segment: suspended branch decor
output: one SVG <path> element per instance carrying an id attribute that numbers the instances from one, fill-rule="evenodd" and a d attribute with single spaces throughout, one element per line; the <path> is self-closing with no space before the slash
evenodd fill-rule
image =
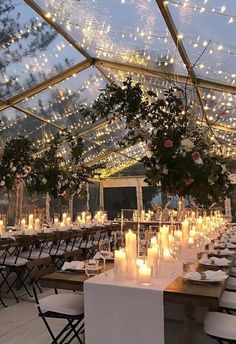
<path id="1" fill-rule="evenodd" d="M 113 83 L 107 86 L 94 102 L 91 108 L 81 108 L 82 114 L 93 118 L 94 121 L 103 118 L 110 119 L 112 114 L 112 121 L 118 120 L 126 122 L 126 131 L 120 146 L 134 145 L 140 142 L 145 142 L 147 146 L 147 155 L 141 160 L 146 170 L 146 182 L 151 186 L 156 186 L 161 183 L 163 191 L 182 197 L 191 196 L 198 206 L 205 207 L 215 202 L 221 201 L 229 192 L 230 185 L 229 174 L 226 165 L 226 159 L 216 151 L 215 144 L 210 140 L 209 129 L 203 128 L 197 124 L 197 116 L 193 112 L 186 86 L 184 90 L 174 87 L 166 90 L 163 97 L 159 98 L 153 91 L 143 91 L 139 83 L 132 83 L 131 77 L 126 79 L 121 87 Z"/>

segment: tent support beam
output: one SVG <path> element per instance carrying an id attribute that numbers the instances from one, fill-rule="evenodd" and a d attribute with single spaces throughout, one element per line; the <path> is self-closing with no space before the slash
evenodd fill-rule
<path id="1" fill-rule="evenodd" d="M 37 5 L 35 1 L 31 0 L 24 0 L 28 5 L 52 27 L 54 28 L 54 30 L 62 36 L 63 36 L 66 41 L 70 43 L 73 47 L 83 55 L 86 59 L 91 60 L 92 58 L 88 52 L 82 47 L 78 44 L 76 40 L 71 37 L 64 29 L 53 20 L 53 14 L 47 15 L 49 14 L 45 13 L 41 7 Z"/>
<path id="2" fill-rule="evenodd" d="M 197 78 L 187 53 L 181 39 L 179 38 L 177 29 L 173 19 L 165 1 L 161 0 L 156 0 L 156 2 L 163 17 L 170 33 L 177 49 L 181 57 L 190 77 L 194 87 L 195 87 L 199 102 L 202 110 L 203 116 L 208 125 L 208 119 L 206 113 L 204 109 L 204 104 L 202 99 L 201 92 L 199 89 L 197 82 Z"/>
<path id="3" fill-rule="evenodd" d="M 59 130 L 63 131 L 66 129 L 42 117 L 31 112 L 27 109 L 22 108 L 16 105 L 13 105 L 12 107 L 17 110 L 27 115 L 28 116 L 32 117 L 42 122 Z"/>
<path id="4" fill-rule="evenodd" d="M 124 63 L 94 58 L 95 66 L 99 68 L 99 66 L 122 71 L 127 72 L 132 72 L 136 74 L 140 74 L 149 77 L 154 77 L 152 78 L 158 77 L 166 80 L 167 81 L 178 83 L 185 84 L 187 80 L 187 76 L 182 74 L 176 74 L 169 72 L 158 71 L 153 69 L 127 63 Z M 197 77 L 196 80 L 196 85 L 200 88 L 204 88 L 227 93 L 236 94 L 236 87 L 216 82 L 204 79 Z M 190 78 L 188 85 L 194 86 Z"/>
<path id="5" fill-rule="evenodd" d="M 19 93 L 15 96 L 11 97 L 7 99 L 2 102 L 0 100 L 0 111 L 5 109 L 22 101 L 26 98 L 28 98 L 35 95 L 36 94 L 45 90 L 49 87 L 61 82 L 67 78 L 72 76 L 88 68 L 92 65 L 93 65 L 93 61 L 86 59 L 85 60 L 61 72 L 47 80 L 44 81 L 26 90 Z"/>

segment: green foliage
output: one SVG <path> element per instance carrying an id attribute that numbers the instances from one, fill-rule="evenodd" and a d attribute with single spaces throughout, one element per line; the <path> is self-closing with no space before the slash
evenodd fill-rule
<path id="1" fill-rule="evenodd" d="M 6 143 L 3 152 L 0 163 L 0 188 L 5 187 L 9 192 L 14 188 L 16 183 L 21 180 L 26 180 L 31 169 L 33 158 L 34 149 L 30 141 L 25 138 L 20 136 L 19 138 L 13 139 Z"/>
<path id="2" fill-rule="evenodd" d="M 91 183 L 91 178 L 100 176 L 98 169 L 103 166 L 99 164 L 91 166 L 85 166 L 83 159 L 83 154 L 84 148 L 82 139 L 75 137 L 69 132 L 65 131 L 56 135 L 50 144 L 49 149 L 43 152 L 41 156 L 34 159 L 33 166 L 26 183 L 28 190 L 32 193 L 48 193 L 56 198 L 61 197 L 68 197 L 76 193 L 80 194 L 84 184 L 88 182 Z M 61 153 L 62 144 L 65 140 L 68 145 L 67 153 L 68 163 Z"/>
<path id="3" fill-rule="evenodd" d="M 81 108 L 82 114 L 96 119 L 104 118 L 125 121 L 126 125 L 126 131 L 121 145 L 133 145 L 141 141 L 147 143 L 147 154 L 142 161 L 146 170 L 146 180 L 150 186 L 156 186 L 161 182 L 162 190 L 180 196 L 191 196 L 199 206 L 206 206 L 219 201 L 228 194 L 230 185 L 229 173 L 226 167 L 226 159 L 215 152 L 215 148 L 208 136 L 206 131 L 196 124 L 196 118 L 188 104 L 188 97 L 184 91 L 174 87 L 164 92 L 164 96 L 160 98 L 152 91 L 143 92 L 139 83 L 133 84 L 132 79 L 128 78 L 121 87 L 115 84 L 107 85 L 91 108 Z"/>

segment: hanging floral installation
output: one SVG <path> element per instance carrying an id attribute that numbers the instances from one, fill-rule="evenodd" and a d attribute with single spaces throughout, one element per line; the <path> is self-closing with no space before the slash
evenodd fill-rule
<path id="1" fill-rule="evenodd" d="M 109 118 L 113 115 L 112 120 L 126 121 L 126 131 L 120 146 L 134 145 L 139 142 L 145 142 L 147 146 L 147 155 L 141 160 L 146 170 L 146 181 L 151 186 L 156 186 L 161 183 L 163 191 L 183 197 L 191 196 L 197 205 L 206 207 L 214 202 L 220 201 L 229 194 L 230 185 L 229 172 L 226 166 L 227 160 L 217 152 L 214 144 L 210 139 L 209 132 L 210 128 L 201 127 L 197 123 L 197 116 L 190 106 L 186 86 L 184 90 L 174 87 L 166 90 L 163 97 L 159 98 L 153 91 L 143 91 L 139 83 L 133 83 L 130 77 L 120 86 L 113 84 L 107 85 L 100 95 L 90 108 L 81 107 L 81 111 L 84 116 L 91 116 L 94 120 L 100 118 Z"/>

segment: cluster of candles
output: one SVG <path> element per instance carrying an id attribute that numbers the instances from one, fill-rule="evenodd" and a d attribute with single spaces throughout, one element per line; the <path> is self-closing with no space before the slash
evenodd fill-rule
<path id="1" fill-rule="evenodd" d="M 87 225 L 91 223 L 92 222 L 96 224 L 101 223 L 103 223 L 107 221 L 107 213 L 106 213 L 102 211 L 98 211 L 95 215 L 93 219 L 92 218 L 91 213 L 83 211 L 80 215 L 78 215 L 76 220 L 74 224 L 73 222 L 71 218 L 67 213 L 63 213 L 62 215 L 61 222 L 58 217 L 55 217 L 53 221 L 53 227 L 58 229 L 59 228 L 69 228 L 73 226 L 75 224 L 76 225 Z M 24 232 L 27 231 L 38 231 L 42 229 L 42 223 L 39 218 L 36 218 L 33 214 L 29 214 L 28 218 L 22 218 L 20 222 L 20 230 Z M 0 233 L 1 235 L 4 231 L 5 225 L 4 227 L 4 223 L 1 219 L 0 222 Z"/>
<path id="2" fill-rule="evenodd" d="M 20 222 L 20 228 L 23 232 L 27 230 L 29 231 L 33 231 L 33 230 L 37 231 L 41 229 L 41 223 L 39 218 L 34 218 L 34 215 L 32 214 L 31 213 L 28 217 L 28 224 L 25 218 L 23 218 Z"/>
<path id="3" fill-rule="evenodd" d="M 136 279 L 139 284 L 147 285 L 151 283 L 151 280 L 157 278 L 160 264 L 173 261 L 173 255 L 170 248 L 172 243 L 178 242 L 181 246 L 182 249 L 196 247 L 196 242 L 200 237 L 204 238 L 204 244 L 208 243 L 212 235 L 220 230 L 225 225 L 225 221 L 218 211 L 212 216 L 198 217 L 193 211 L 190 217 L 186 218 L 181 224 L 181 229 L 175 229 L 171 226 L 164 225 L 160 227 L 159 232 L 150 239 L 150 247 L 147 248 L 147 255 L 139 257 L 138 254 L 138 235 L 130 230 L 125 233 L 125 247 L 115 251 L 115 279 L 123 281 L 131 279 Z"/>
<path id="4" fill-rule="evenodd" d="M 103 211 L 99 211 L 95 213 L 93 221 L 95 223 L 103 223 L 107 221 L 107 213 Z"/>
<path id="5" fill-rule="evenodd" d="M 135 222 L 142 221 L 140 222 L 145 221 L 150 221 L 154 220 L 153 215 L 154 217 L 154 212 L 150 210 L 149 210 L 146 212 L 145 210 L 141 210 L 140 213 L 137 209 L 135 212 L 134 210 L 133 217 L 133 221 Z"/>

